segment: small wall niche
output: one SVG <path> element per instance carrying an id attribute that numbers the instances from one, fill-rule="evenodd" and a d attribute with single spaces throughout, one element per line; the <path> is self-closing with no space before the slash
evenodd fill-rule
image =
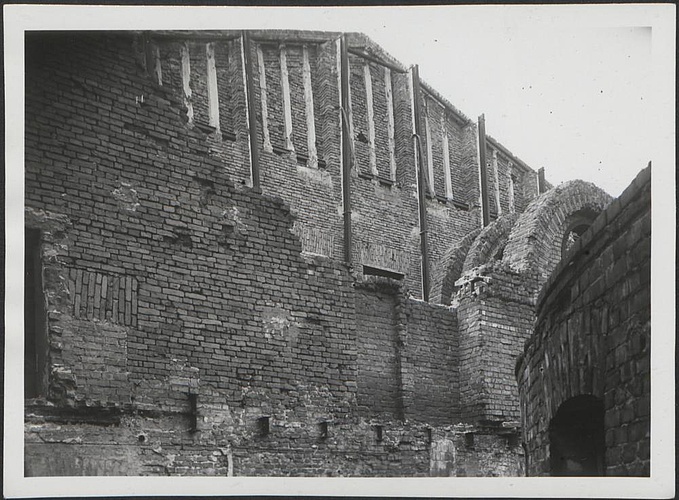
<path id="1" fill-rule="evenodd" d="M 328 423 L 327 421 L 323 421 L 318 424 L 319 435 L 319 439 L 321 440 L 325 440 L 328 438 L 329 432 L 329 428 Z"/>
<path id="2" fill-rule="evenodd" d="M 270 416 L 260 416 L 257 421 L 257 427 L 258 433 L 260 437 L 267 437 L 270 433 Z"/>

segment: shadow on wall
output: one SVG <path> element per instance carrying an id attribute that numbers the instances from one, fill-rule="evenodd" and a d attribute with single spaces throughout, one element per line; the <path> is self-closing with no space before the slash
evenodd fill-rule
<path id="1" fill-rule="evenodd" d="M 551 453 L 551 476 L 602 476 L 604 472 L 604 410 L 603 403 L 600 399 L 590 395 L 583 395 L 569 399 L 560 406 L 549 427 L 549 438 Z"/>

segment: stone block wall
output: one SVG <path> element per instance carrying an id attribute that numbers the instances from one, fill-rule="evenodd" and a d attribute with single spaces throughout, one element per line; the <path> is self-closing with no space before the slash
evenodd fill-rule
<path id="1" fill-rule="evenodd" d="M 546 475 L 554 472 L 556 457 L 552 456 L 555 444 L 550 442 L 550 426 L 559 409 L 575 398 L 586 396 L 598 401 L 603 411 L 600 431 L 604 437 L 603 474 L 614 476 L 643 476 L 649 474 L 650 432 L 650 202 L 650 166 L 640 173 L 627 190 L 595 220 L 593 226 L 580 237 L 546 283 L 539 299 L 536 327 L 516 368 L 520 389 L 524 438 L 527 445 L 529 475 Z"/>

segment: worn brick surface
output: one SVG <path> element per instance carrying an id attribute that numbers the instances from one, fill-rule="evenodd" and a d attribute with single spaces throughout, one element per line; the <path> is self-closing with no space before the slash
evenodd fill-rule
<path id="1" fill-rule="evenodd" d="M 518 393 L 513 373 L 515 359 L 522 351 L 523 344 L 531 333 L 534 316 L 534 302 L 533 298 L 536 274 L 514 272 L 498 260 L 475 269 L 473 273 L 461 279 L 462 287 L 458 293 L 459 301 L 458 315 L 460 326 L 460 396 L 463 419 L 470 422 L 517 422 L 519 418 Z"/>
<path id="2" fill-rule="evenodd" d="M 26 460 L 29 475 L 119 474 L 240 475 L 515 475 L 521 470 L 515 447 L 494 431 L 481 447 L 461 451 L 465 433 L 476 431 L 474 426 L 455 427 L 463 415 L 458 375 L 465 351 L 458 336 L 458 312 L 416 300 L 421 296 L 419 238 L 409 74 L 392 71 L 396 173 L 394 184 L 358 175 L 365 172 L 364 143 L 357 139 L 351 181 L 354 229 L 353 268 L 343 263 L 339 95 L 335 38 L 303 37 L 253 42 L 254 96 L 261 154 L 261 191 L 252 189 L 248 126 L 240 39 L 184 35 L 146 40 L 123 32 L 79 35 L 42 34 L 26 38 L 26 226 L 40 230 L 49 343 L 49 386 L 43 398 L 27 401 Z M 443 119 L 449 138 L 454 197 L 460 204 L 433 198 L 426 200 L 432 261 L 440 260 L 448 249 L 480 225 L 476 126 L 452 111 Z M 388 173 L 389 153 L 384 124 L 387 97 L 382 68 L 371 63 L 378 173 Z M 309 166 L 301 45 L 309 50 L 319 165 Z M 279 41 L 285 41 L 291 97 L 293 153 L 282 150 L 283 116 Z M 206 43 L 214 44 L 218 88 L 219 130 L 208 127 Z M 272 149 L 265 151 L 257 47 L 263 50 L 268 126 Z M 404 276 L 400 283 L 363 279 L 360 264 L 381 267 Z M 187 100 L 181 79 L 181 51 L 186 43 L 189 51 L 191 97 Z M 352 55 L 351 95 L 360 98 L 364 74 L 353 71 L 361 59 Z M 441 136 L 432 135 L 436 179 L 442 179 Z M 366 109 L 356 103 L 356 133 Z M 269 419 L 269 434 L 262 432 L 264 416 Z M 189 395 L 197 395 L 197 409 L 192 409 Z"/>
<path id="3" fill-rule="evenodd" d="M 540 284 L 545 282 L 562 257 L 561 251 L 562 239 L 573 219 L 581 214 L 586 214 L 591 222 L 611 201 L 611 196 L 593 184 L 578 180 L 566 182 L 543 194 L 528 206 L 517 221 L 506 245 L 503 260 L 517 270 L 536 269 L 541 271 Z"/>
<path id="4" fill-rule="evenodd" d="M 528 451 L 528 472 L 532 475 L 550 474 L 548 425 L 562 404 L 578 395 L 593 395 L 603 402 L 605 441 L 605 474 L 615 476 L 644 476 L 649 474 L 650 402 L 650 167 L 640 173 L 631 185 L 595 222 L 576 243 L 548 280 L 540 297 L 536 327 L 517 366 L 517 376 L 520 386 L 524 433 Z"/>

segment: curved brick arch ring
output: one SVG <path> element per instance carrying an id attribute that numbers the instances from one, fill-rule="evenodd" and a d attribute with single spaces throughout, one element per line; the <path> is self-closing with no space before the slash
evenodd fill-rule
<path id="1" fill-rule="evenodd" d="M 512 213 L 503 216 L 487 226 L 478 234 L 471 246 L 464 262 L 462 269 L 462 274 L 472 269 L 489 262 L 501 251 L 506 244 L 513 227 L 519 218 L 519 213 Z"/>
<path id="2" fill-rule="evenodd" d="M 612 201 L 612 197 L 594 184 L 580 180 L 567 181 L 545 193 L 531 203 L 519 218 L 510 234 L 503 256 L 503 261 L 519 272 L 532 269 L 540 272 L 543 283 L 561 259 L 561 252 L 565 235 L 575 220 L 582 221 L 583 214 L 589 214 L 588 218 L 592 220 Z"/>
<path id="3" fill-rule="evenodd" d="M 481 231 L 481 227 L 470 233 L 447 250 L 432 275 L 432 283 L 430 289 L 430 296 L 432 301 L 436 303 L 448 305 L 454 292 L 456 291 L 455 282 L 461 277 L 464 262 L 471 246 Z"/>

